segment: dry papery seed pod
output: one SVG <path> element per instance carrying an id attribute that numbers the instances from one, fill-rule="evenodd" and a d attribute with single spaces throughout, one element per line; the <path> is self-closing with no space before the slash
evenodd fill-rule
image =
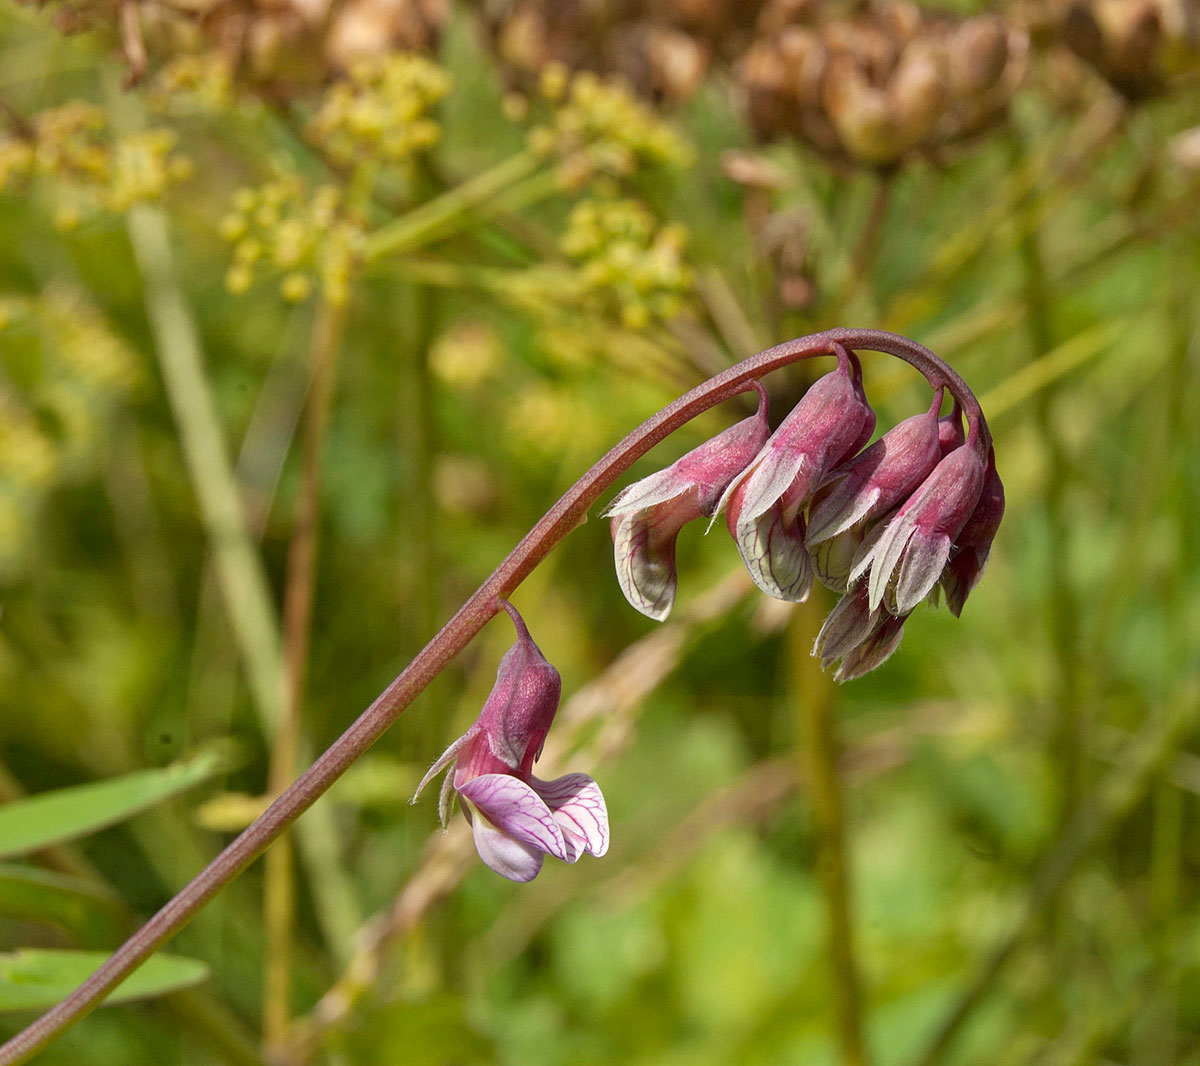
<path id="1" fill-rule="evenodd" d="M 802 3 L 798 0 L 771 0 L 760 15 L 760 32 L 737 68 L 749 119 L 760 138 L 799 137 L 832 159 L 888 169 L 913 153 L 936 155 L 941 149 L 975 135 L 1004 119 L 1010 97 L 1024 74 L 1028 49 L 1026 33 L 991 14 L 966 18 L 928 12 L 906 2 L 846 5 Z"/>
<path id="2" fill-rule="evenodd" d="M 480 5 L 487 34 L 510 88 L 530 89 L 548 63 L 561 63 L 570 69 L 620 75 L 642 96 L 666 102 L 682 101 L 696 92 L 714 60 L 728 61 L 738 55 L 750 37 L 764 0 L 548 0 L 485 0 Z"/>
<path id="3" fill-rule="evenodd" d="M 1109 84 L 1130 101 L 1141 100 L 1168 92 L 1174 76 L 1196 69 L 1200 54 L 1200 4 L 1195 0 L 1057 0 L 1041 18 L 1043 28 L 1048 20 L 1051 35 L 1095 69 Z"/>
<path id="4" fill-rule="evenodd" d="M 449 14 L 449 0 L 187 0 L 169 4 L 145 2 L 124 6 L 120 29 L 122 49 L 131 67 L 131 75 L 142 76 L 133 59 L 139 53 L 152 69 L 180 56 L 196 53 L 219 54 L 239 79 L 275 99 L 287 99 L 349 71 L 356 63 L 394 52 L 435 52 Z M 89 26 L 113 23 L 109 0 L 84 1 L 72 10 L 93 12 Z"/>

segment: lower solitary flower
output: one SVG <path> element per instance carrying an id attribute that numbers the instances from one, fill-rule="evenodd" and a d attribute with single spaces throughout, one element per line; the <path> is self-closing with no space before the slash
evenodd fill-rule
<path id="1" fill-rule="evenodd" d="M 537 876 L 546 854 L 572 864 L 585 852 L 601 857 L 608 850 L 608 820 L 605 802 L 597 783 L 584 773 L 572 773 L 548 782 L 532 776 L 532 765 L 539 755 L 559 704 L 561 677 L 538 649 L 516 609 L 505 600 L 499 601 L 517 628 L 518 640 L 501 661 L 494 686 L 476 722 L 439 757 L 420 782 L 413 802 L 436 774 L 450 766 L 443 786 L 438 810 L 445 825 L 453 795 L 457 794 L 472 831 L 479 856 L 492 870 L 513 881 L 526 882 Z"/>

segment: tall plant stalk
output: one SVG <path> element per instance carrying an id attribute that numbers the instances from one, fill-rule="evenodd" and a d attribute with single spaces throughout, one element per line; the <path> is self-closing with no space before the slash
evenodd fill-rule
<path id="1" fill-rule="evenodd" d="M 833 679 L 809 653 L 821 625 L 820 592 L 813 590 L 816 597 L 796 608 L 789 630 L 788 652 L 791 665 L 790 701 L 795 710 L 800 775 L 806 789 L 813 826 L 816 871 L 825 905 L 826 935 L 830 983 L 841 1062 L 848 1066 L 865 1066 L 868 1061 L 864 1031 L 862 985 L 855 940 L 852 880 L 835 715 Z"/>
<path id="2" fill-rule="evenodd" d="M 309 389 L 301 429 L 302 480 L 296 505 L 288 556 L 283 618 L 284 661 L 286 682 L 284 712 L 273 739 L 268 770 L 268 792 L 272 797 L 280 795 L 294 777 L 301 740 L 303 699 L 310 642 L 320 509 L 321 457 L 326 425 L 333 397 L 337 361 L 345 309 L 322 300 L 316 311 L 310 352 Z M 266 938 L 266 960 L 264 980 L 263 1043 L 268 1055 L 286 1045 L 290 1021 L 291 947 L 294 919 L 293 851 L 290 837 L 285 833 L 266 857 L 264 877 L 264 926 Z"/>
<path id="3" fill-rule="evenodd" d="M 0 1048 L 0 1066 L 24 1062 L 59 1033 L 96 1007 L 121 981 L 189 921 L 194 914 L 257 857 L 331 786 L 378 738 L 500 609 L 499 598 L 508 598 L 550 551 L 585 519 L 589 508 L 614 481 L 648 450 L 703 411 L 745 390 L 751 382 L 796 361 L 833 353 L 837 348 L 879 350 L 911 364 L 935 387 L 944 387 L 961 405 L 971 427 L 968 439 L 984 458 L 992 440 L 977 399 L 958 373 L 917 342 L 882 331 L 837 328 L 781 344 L 744 360 L 692 390 L 644 422 L 588 470 L 543 517 L 426 646 L 359 717 L 276 801 L 84 982 L 75 991 Z"/>

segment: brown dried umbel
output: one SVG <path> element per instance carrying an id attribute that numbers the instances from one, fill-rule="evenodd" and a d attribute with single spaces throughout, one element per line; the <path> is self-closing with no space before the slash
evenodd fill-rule
<path id="1" fill-rule="evenodd" d="M 1173 75 L 1190 66 L 1194 68 L 1200 52 L 1200 5 L 1194 0 L 1060 0 L 1051 11 L 1052 30 L 1057 38 L 1091 66 L 1122 95 L 1133 102 L 1167 92 Z"/>
<path id="2" fill-rule="evenodd" d="M 449 0 L 67 0 L 56 8 L 59 28 L 68 33 L 107 27 L 113 29 L 132 81 L 139 80 L 147 70 L 183 55 L 218 52 L 239 80 L 282 100 L 349 71 L 358 61 L 398 51 L 428 53 L 435 50 L 449 14 Z"/>
<path id="3" fill-rule="evenodd" d="M 572 70 L 621 75 L 642 96 L 669 102 L 684 100 L 697 90 L 714 60 L 734 58 L 749 38 L 764 0 L 568 0 L 486 0 L 481 5 L 485 26 L 507 82 L 514 88 L 529 89 L 547 64 L 558 61 Z"/>
<path id="4" fill-rule="evenodd" d="M 888 169 L 912 153 L 932 153 L 968 138 L 1003 119 L 1009 100 L 1025 69 L 1027 36 L 992 14 L 963 19 L 925 12 L 907 2 L 860 5 L 844 17 L 830 19 L 830 7 L 793 0 L 771 0 L 760 16 L 761 32 L 737 68 L 750 121 L 761 138 L 800 137 L 831 158 Z"/>

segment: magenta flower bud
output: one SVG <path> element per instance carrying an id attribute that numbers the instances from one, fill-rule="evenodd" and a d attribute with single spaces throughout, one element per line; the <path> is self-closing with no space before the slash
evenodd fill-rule
<path id="1" fill-rule="evenodd" d="M 907 615 L 897 617 L 889 614 L 884 614 L 866 639 L 847 652 L 834 676 L 834 680 L 841 683 L 858 678 L 882 665 L 898 647 L 903 635 L 903 628 Z"/>
<path id="2" fill-rule="evenodd" d="M 844 348 L 837 347 L 838 367 L 812 385 L 743 474 L 731 484 L 723 501 L 728 527 L 751 576 L 758 588 L 778 598 L 800 602 L 806 598 L 811 584 L 812 565 L 808 559 L 801 511 L 830 471 L 869 440 L 874 428 L 874 414 L 863 394 L 860 367 Z"/>
<path id="3" fill-rule="evenodd" d="M 990 448 L 982 492 L 973 512 L 955 540 L 955 548 L 940 579 L 948 607 L 956 617 L 960 615 L 966 598 L 983 573 L 990 551 L 991 544 L 1003 517 L 1005 505 L 1004 488 L 996 470 L 994 450 Z"/>
<path id="4" fill-rule="evenodd" d="M 438 773 L 450 766 L 441 793 L 438 812 L 445 826 L 453 794 L 457 794 L 472 831 L 479 856 L 492 870 L 513 881 L 526 882 L 538 875 L 546 853 L 572 864 L 585 852 L 601 857 L 608 848 L 608 820 L 605 802 L 597 784 L 587 774 L 573 773 L 552 781 L 540 781 L 531 772 L 556 713 L 561 693 L 561 677 L 536 646 L 519 614 L 509 602 L 500 600 L 517 629 L 518 641 L 502 658 L 495 683 L 476 722 L 439 757 L 421 780 L 412 802 Z"/>
<path id="5" fill-rule="evenodd" d="M 882 603 L 890 614 L 901 617 L 910 613 L 937 583 L 948 560 L 952 546 L 979 501 L 984 479 L 984 464 L 972 445 L 964 445 L 941 460 L 916 491 L 899 509 L 877 538 L 866 540 L 850 575 L 850 581 L 856 581 L 869 570 L 869 604 L 873 610 Z"/>
<path id="6" fill-rule="evenodd" d="M 939 419 L 938 424 L 939 447 L 941 456 L 945 457 L 965 443 L 966 439 L 962 424 L 960 405 L 956 401 L 949 413 Z"/>
<path id="7" fill-rule="evenodd" d="M 841 683 L 859 677 L 883 663 L 899 645 L 906 616 L 897 618 L 890 615 L 882 607 L 870 608 L 867 585 L 862 582 L 844 595 L 827 618 L 814 644 L 813 654 L 821 656 L 823 668 L 828 668 L 837 658 L 842 660 L 834 679 Z"/>
<path id="8" fill-rule="evenodd" d="M 767 397 L 762 385 L 754 381 L 760 404 L 755 415 L 742 421 L 686 454 L 674 464 L 629 486 L 616 497 L 603 514 L 610 516 L 617 576 L 626 599 L 638 611 L 661 622 L 668 616 L 674 601 L 677 585 L 675 551 L 677 534 L 686 523 L 700 517 L 712 517 L 728 485 L 760 451 L 769 434 Z"/>
<path id="9" fill-rule="evenodd" d="M 870 635 L 883 613 L 882 608 L 870 609 L 866 584 L 861 582 L 843 595 L 825 620 L 814 643 L 812 654 L 822 658 L 822 667 L 826 669 L 835 661 L 843 657 Z"/>
<path id="10" fill-rule="evenodd" d="M 814 497 L 808 518 L 807 539 L 810 548 L 842 533 L 858 523 L 878 518 L 907 498 L 935 467 L 940 458 L 938 413 L 943 391 L 938 388 L 929 411 L 900 422 L 868 448 L 845 464 L 835 469 Z"/>

